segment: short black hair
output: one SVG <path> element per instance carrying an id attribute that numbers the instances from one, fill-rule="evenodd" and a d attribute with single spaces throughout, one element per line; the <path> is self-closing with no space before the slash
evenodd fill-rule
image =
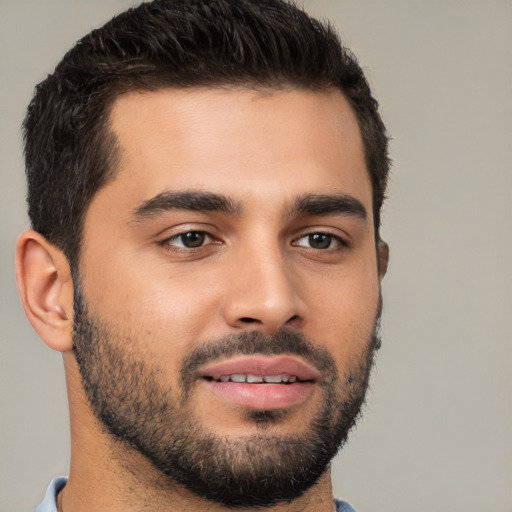
<path id="1" fill-rule="evenodd" d="M 118 150 L 115 136 L 109 128 L 110 109 L 115 99 L 125 92 L 208 86 L 238 86 L 251 88 L 286 87 L 319 91 L 336 88 L 347 98 L 357 118 L 363 140 L 367 167 L 372 184 L 375 232 L 378 238 L 381 207 L 384 199 L 389 171 L 388 136 L 363 71 L 351 51 L 343 46 L 331 25 L 316 20 L 287 0 L 154 0 L 124 12 L 82 38 L 66 54 L 53 73 L 37 86 L 24 123 L 25 156 L 28 185 L 28 206 L 32 227 L 64 252 L 71 264 L 78 264 L 84 216 L 92 197 L 115 173 Z"/>

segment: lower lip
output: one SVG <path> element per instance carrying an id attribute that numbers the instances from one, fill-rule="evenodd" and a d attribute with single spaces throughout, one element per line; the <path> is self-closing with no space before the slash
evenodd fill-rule
<path id="1" fill-rule="evenodd" d="M 256 410 L 270 410 L 287 408 L 305 401 L 313 391 L 315 385 L 311 382 L 298 382 L 290 384 L 277 384 L 265 383 L 259 384 L 230 382 L 208 381 L 203 381 L 216 395 L 229 402 L 236 405 Z"/>

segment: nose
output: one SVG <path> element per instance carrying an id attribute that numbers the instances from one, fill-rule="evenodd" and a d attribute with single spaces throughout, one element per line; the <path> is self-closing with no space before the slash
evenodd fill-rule
<path id="1" fill-rule="evenodd" d="M 245 330 L 258 330 L 266 334 L 272 334 L 285 327 L 292 328 L 300 327 L 304 324 L 306 316 L 306 306 L 300 295 L 300 283 L 298 277 L 291 268 L 287 267 L 280 249 L 276 243 L 277 247 L 248 251 L 240 254 L 236 261 L 232 264 L 229 278 L 230 288 L 225 295 L 223 305 L 223 311 L 226 323 L 232 327 Z"/>

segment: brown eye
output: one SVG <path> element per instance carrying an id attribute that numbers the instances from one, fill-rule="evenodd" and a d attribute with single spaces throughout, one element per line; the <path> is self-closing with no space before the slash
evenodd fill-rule
<path id="1" fill-rule="evenodd" d="M 337 236 L 326 233 L 312 233 L 302 237 L 295 242 L 295 245 L 302 247 L 305 247 L 317 250 L 323 250 L 330 249 L 344 245 L 343 241 Z"/>
<path id="2" fill-rule="evenodd" d="M 308 236 L 308 240 L 310 247 L 317 249 L 327 249 L 331 246 L 332 240 L 332 236 L 318 233 L 319 234 L 313 234 Z"/>
<path id="3" fill-rule="evenodd" d="M 165 243 L 180 248 L 187 248 L 191 249 L 200 247 L 204 245 L 210 238 L 208 234 L 204 232 L 200 231 L 191 231 L 179 234 L 172 237 L 166 240 Z"/>
<path id="4" fill-rule="evenodd" d="M 179 236 L 182 242 L 185 247 L 190 248 L 194 248 L 203 245 L 205 238 L 205 234 L 202 232 L 189 232 Z"/>

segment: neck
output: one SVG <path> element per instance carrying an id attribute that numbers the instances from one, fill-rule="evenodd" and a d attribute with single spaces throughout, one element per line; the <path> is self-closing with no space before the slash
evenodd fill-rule
<path id="1" fill-rule="evenodd" d="M 58 512 L 112 512 L 122 510 L 126 512 L 197 512 L 207 510 L 211 512 L 235 512 L 242 509 L 226 507 L 220 504 L 210 502 L 192 493 L 163 476 L 138 454 L 124 452 L 124 461 L 120 464 L 117 459 L 102 460 L 98 462 L 97 458 L 90 458 L 84 455 L 78 458 L 74 456 L 68 482 L 58 497 Z M 328 469 L 315 485 L 291 503 L 280 503 L 270 507 L 254 507 L 254 512 L 331 512 L 335 510 L 331 487 L 330 472 Z M 118 447 L 111 451 L 105 451 L 111 456 L 113 452 L 122 450 Z M 248 508 L 242 508 L 246 512 Z"/>

